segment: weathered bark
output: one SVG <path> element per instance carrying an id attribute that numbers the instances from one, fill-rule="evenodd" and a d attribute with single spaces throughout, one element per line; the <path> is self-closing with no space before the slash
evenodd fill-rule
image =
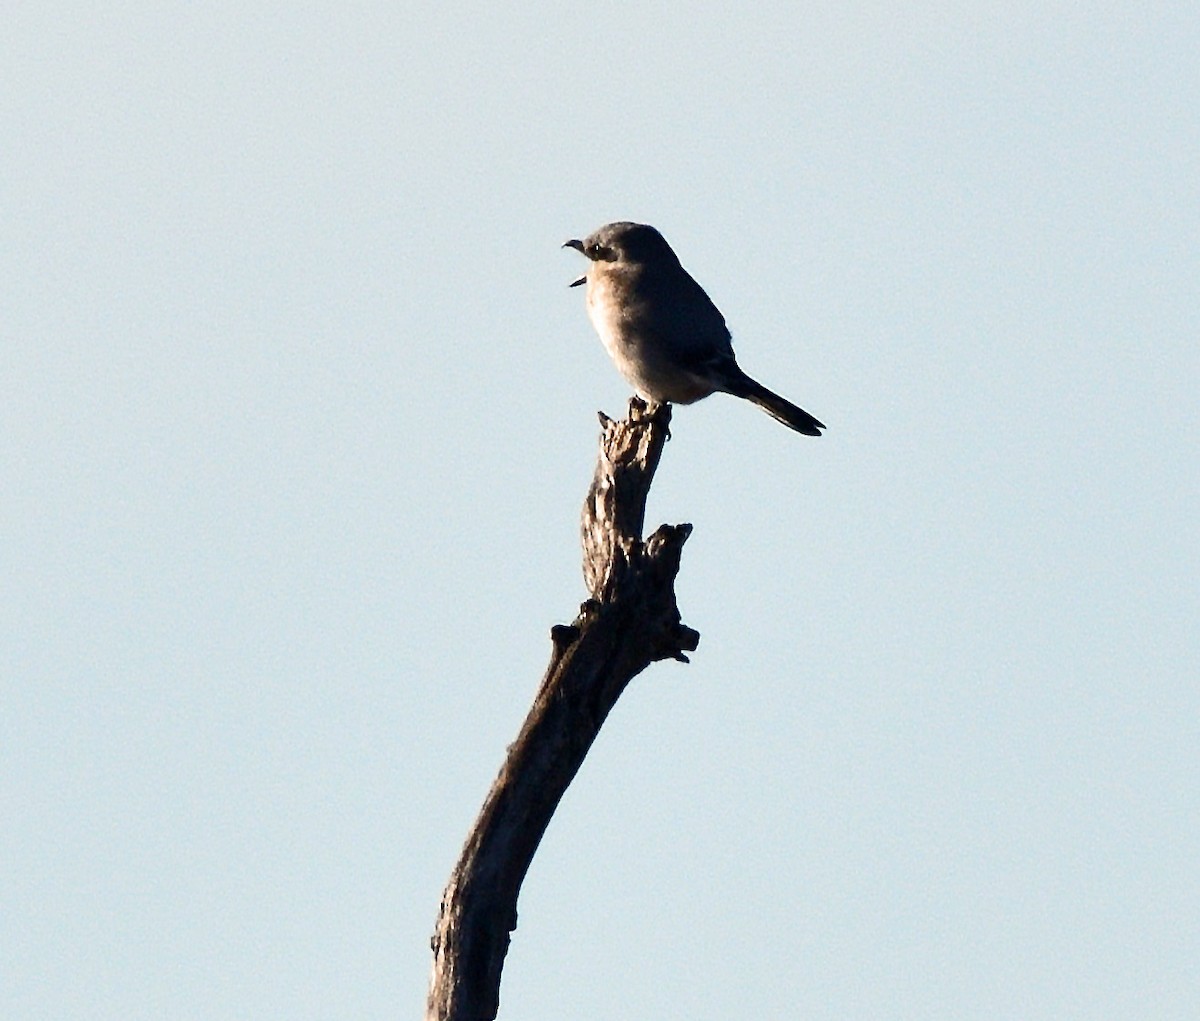
<path id="1" fill-rule="evenodd" d="M 645 541 L 641 539 L 646 499 L 669 428 L 670 408 L 666 404 L 652 410 L 635 398 L 623 422 L 601 417 L 603 430 L 595 476 L 583 509 L 584 575 L 591 595 L 572 624 L 553 627 L 551 660 L 528 716 L 487 797 L 445 889 L 432 942 L 434 960 L 425 1021 L 493 1021 L 498 1011 L 501 973 L 512 930 L 517 927 L 516 901 L 530 862 L 561 797 L 576 774 L 607 715 L 630 680 L 653 661 L 670 658 L 686 661 L 685 652 L 696 649 L 700 635 L 680 622 L 673 585 L 690 525 L 662 526 Z"/>

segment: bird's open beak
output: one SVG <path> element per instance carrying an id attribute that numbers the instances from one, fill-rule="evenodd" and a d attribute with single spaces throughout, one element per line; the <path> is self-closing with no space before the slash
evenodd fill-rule
<path id="1" fill-rule="evenodd" d="M 583 242 L 577 239 L 572 239 L 564 243 L 561 247 L 569 247 L 577 250 L 582 254 L 586 254 Z M 571 283 L 569 286 L 574 287 L 582 285 L 586 283 L 586 274 Z"/>

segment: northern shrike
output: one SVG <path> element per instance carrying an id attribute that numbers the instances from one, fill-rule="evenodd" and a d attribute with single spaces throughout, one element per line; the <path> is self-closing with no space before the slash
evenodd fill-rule
<path id="1" fill-rule="evenodd" d="M 801 433 L 818 437 L 825 426 L 811 415 L 751 379 L 737 366 L 726 321 L 698 283 L 690 276 L 662 235 L 652 226 L 628 222 L 607 223 L 583 240 L 568 240 L 563 247 L 573 247 L 590 259 L 586 274 L 573 282 L 572 287 L 587 283 L 586 301 L 589 318 L 620 373 L 641 396 L 652 402 L 692 403 L 719 391 L 750 400 L 780 422 Z"/>

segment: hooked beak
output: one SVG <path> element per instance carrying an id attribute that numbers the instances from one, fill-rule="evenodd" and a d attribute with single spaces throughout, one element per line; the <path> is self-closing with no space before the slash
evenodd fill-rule
<path id="1" fill-rule="evenodd" d="M 562 247 L 570 247 L 586 255 L 584 245 L 582 241 L 577 239 L 573 239 L 565 242 Z M 586 284 L 586 274 L 571 283 L 569 286 L 574 287 Z"/>

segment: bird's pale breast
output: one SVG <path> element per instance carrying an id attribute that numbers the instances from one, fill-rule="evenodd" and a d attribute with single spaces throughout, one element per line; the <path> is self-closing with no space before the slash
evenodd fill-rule
<path id="1" fill-rule="evenodd" d="M 611 359 L 620 373 L 642 397 L 655 401 L 688 404 L 707 396 L 714 391 L 708 380 L 681 369 L 669 349 L 664 348 L 662 336 L 644 336 L 644 320 L 654 320 L 645 309 L 631 308 L 629 302 L 619 300 L 611 273 L 593 271 L 588 274 L 587 305 L 589 317 Z"/>

